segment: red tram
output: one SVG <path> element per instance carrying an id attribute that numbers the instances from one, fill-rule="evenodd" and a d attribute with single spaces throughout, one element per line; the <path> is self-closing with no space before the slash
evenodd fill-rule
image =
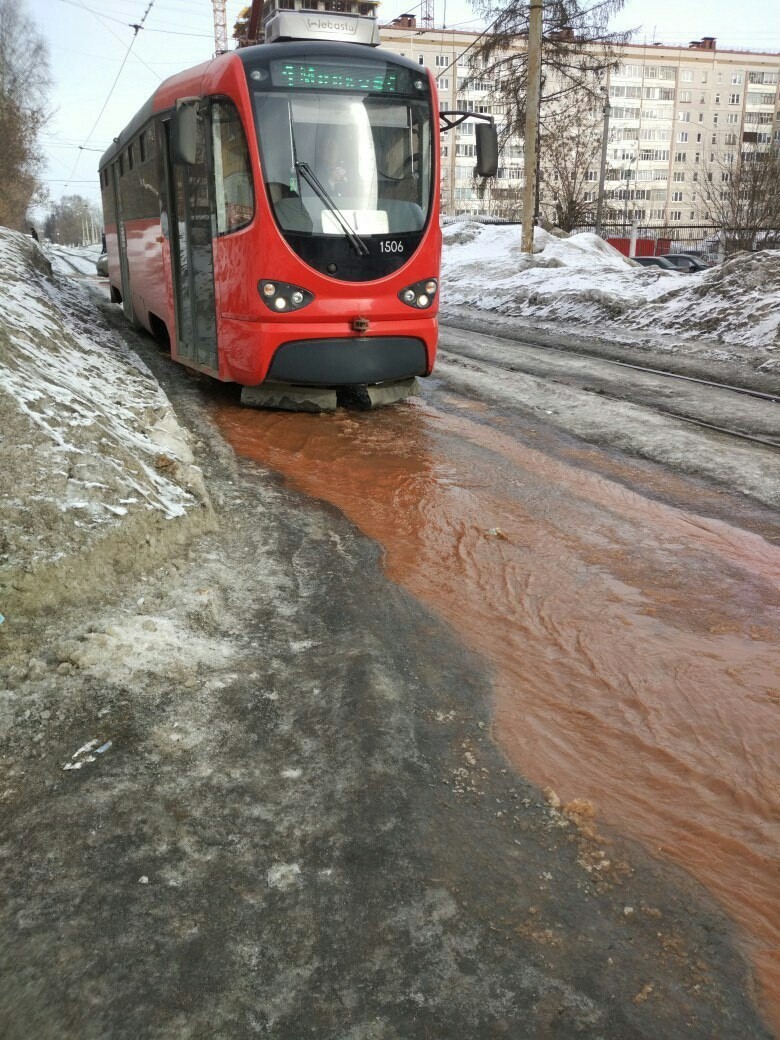
<path id="1" fill-rule="evenodd" d="M 100 171 L 112 300 L 121 304 L 128 319 L 169 340 L 173 359 L 218 379 L 242 384 L 245 403 L 280 407 L 335 408 L 338 388 L 367 387 L 371 401 L 399 399 L 408 393 L 415 377 L 432 372 L 436 350 L 440 254 L 438 108 L 435 81 L 429 71 L 402 57 L 360 43 L 289 38 L 240 49 L 169 78 L 156 91 L 100 159 Z M 494 174 L 496 155 L 494 127 L 480 124 L 481 173 Z"/>

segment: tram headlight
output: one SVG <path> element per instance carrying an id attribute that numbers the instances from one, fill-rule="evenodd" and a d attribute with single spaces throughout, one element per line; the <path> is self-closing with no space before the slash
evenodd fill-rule
<path id="1" fill-rule="evenodd" d="M 433 303 L 438 287 L 438 282 L 434 279 L 427 279 L 414 283 L 400 291 L 398 294 L 399 299 L 404 303 L 416 309 L 428 309 Z"/>
<path id="2" fill-rule="evenodd" d="M 258 290 L 263 301 L 269 309 L 277 313 L 299 310 L 314 301 L 314 294 L 307 290 L 292 284 L 278 281 L 260 280 L 258 284 Z"/>

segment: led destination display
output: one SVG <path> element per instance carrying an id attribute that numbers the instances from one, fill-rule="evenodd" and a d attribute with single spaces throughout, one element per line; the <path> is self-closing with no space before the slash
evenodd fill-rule
<path id="1" fill-rule="evenodd" d="M 298 60 L 271 63 L 271 79 L 274 87 L 284 87 L 297 90 L 344 90 L 364 93 L 395 94 L 403 90 L 399 81 L 399 70 L 377 63 L 373 65 L 366 64 L 354 66 Z"/>

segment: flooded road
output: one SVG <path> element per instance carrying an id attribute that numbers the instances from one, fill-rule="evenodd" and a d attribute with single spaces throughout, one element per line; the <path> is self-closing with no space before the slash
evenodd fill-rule
<path id="1" fill-rule="evenodd" d="M 494 669 L 495 737 L 520 772 L 567 800 L 591 802 L 598 820 L 684 868 L 704 884 L 740 927 L 761 986 L 761 1004 L 780 1030 L 780 791 L 777 778 L 778 722 L 780 715 L 780 550 L 775 543 L 780 532 L 763 513 L 746 531 L 731 523 L 725 498 L 643 464 L 631 464 L 575 442 L 551 441 L 545 431 L 504 416 L 493 416 L 484 406 L 439 393 L 436 406 L 422 401 L 368 414 L 341 411 L 333 416 L 254 412 L 223 404 L 216 411 L 218 426 L 237 451 L 281 473 L 296 489 L 333 504 L 386 550 L 386 574 L 443 617 Z"/>

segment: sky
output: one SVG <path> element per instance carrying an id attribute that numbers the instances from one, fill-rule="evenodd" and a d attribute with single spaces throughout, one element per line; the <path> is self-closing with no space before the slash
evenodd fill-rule
<path id="1" fill-rule="evenodd" d="M 102 152 L 164 78 L 213 56 L 214 34 L 211 0 L 96 0 L 40 0 L 33 6 L 30 0 L 22 0 L 48 42 L 51 60 L 51 99 L 55 110 L 42 138 L 46 159 L 45 179 L 53 201 L 65 193 L 100 201 L 96 170 Z M 627 0 L 622 11 L 612 22 L 614 29 L 635 29 L 634 43 L 658 41 L 682 46 L 705 35 L 716 36 L 719 48 L 780 51 L 780 6 L 776 0 L 754 0 L 740 5 L 733 0 Z M 435 26 L 479 30 L 485 23 L 469 0 L 434 0 Z M 420 10 L 419 0 L 383 0 L 378 11 L 381 22 L 388 21 L 404 11 Z M 247 0 L 227 0 L 229 31 Z M 135 35 L 130 23 L 139 23 L 150 6 L 141 30 Z"/>

